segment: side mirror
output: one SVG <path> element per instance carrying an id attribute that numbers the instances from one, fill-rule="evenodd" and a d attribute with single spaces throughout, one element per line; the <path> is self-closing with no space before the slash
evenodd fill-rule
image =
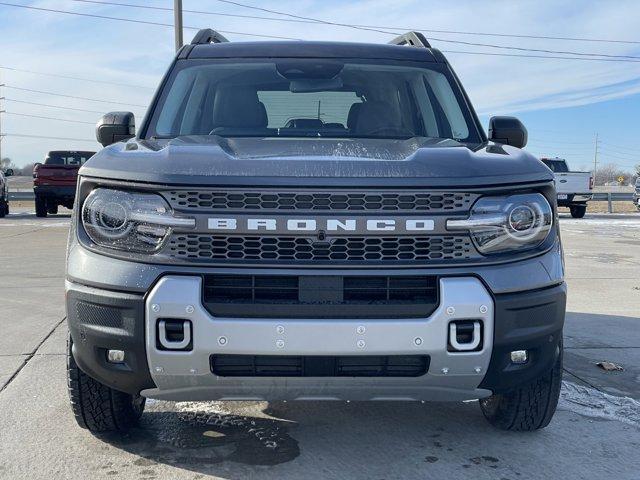
<path id="1" fill-rule="evenodd" d="M 133 113 L 129 112 L 110 112 L 102 117 L 98 122 L 96 126 L 96 135 L 97 141 L 105 147 L 114 143 L 131 138 L 135 136 L 135 118 Z"/>
<path id="2" fill-rule="evenodd" d="M 5 176 L 8 177 L 13 176 L 14 174 L 14 173 L 13 169 L 7 169 L 5 172 Z"/>
<path id="3" fill-rule="evenodd" d="M 495 116 L 490 119 L 489 126 L 489 140 L 499 143 L 513 146 L 518 148 L 522 148 L 527 144 L 528 134 L 524 125 L 516 117 L 502 116 Z"/>

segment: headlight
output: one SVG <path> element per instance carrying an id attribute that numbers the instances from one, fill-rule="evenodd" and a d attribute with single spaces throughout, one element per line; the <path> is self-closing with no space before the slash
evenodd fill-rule
<path id="1" fill-rule="evenodd" d="M 102 188 L 96 188 L 87 197 L 82 208 L 82 224 L 87 234 L 95 244 L 104 247 L 134 252 L 153 253 L 160 249 L 173 228 L 195 228 L 195 219 L 174 217 L 165 200 L 157 195 Z"/>
<path id="2" fill-rule="evenodd" d="M 534 248 L 542 243 L 548 236 L 553 224 L 553 213 L 550 205 L 543 195 L 536 193 L 498 197 L 483 197 L 473 206 L 470 217 L 464 220 L 448 220 L 447 225 L 448 230 L 469 230 L 479 251 L 484 254 L 502 253 L 508 251 L 518 251 Z"/>

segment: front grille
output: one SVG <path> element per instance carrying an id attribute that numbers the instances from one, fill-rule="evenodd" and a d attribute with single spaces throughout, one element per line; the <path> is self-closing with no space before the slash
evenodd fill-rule
<path id="1" fill-rule="evenodd" d="M 245 355 L 210 355 L 210 366 L 213 374 L 226 377 L 417 377 L 427 373 L 429 365 L 429 357 L 416 355 L 390 356 L 279 356 L 263 355 L 259 356 Z"/>
<path id="2" fill-rule="evenodd" d="M 225 210 L 288 211 L 353 211 L 440 212 L 465 212 L 469 210 L 472 203 L 478 198 L 477 194 L 454 192 L 415 192 L 411 191 L 388 193 L 365 191 L 356 192 L 322 191 L 278 191 L 274 192 L 264 191 L 177 190 L 166 192 L 165 195 L 173 208 L 178 210 L 191 209 L 224 211 Z"/>
<path id="3" fill-rule="evenodd" d="M 375 261 L 392 262 L 468 260 L 476 255 L 469 236 L 440 236 L 436 235 L 416 237 L 389 236 L 379 237 L 340 237 L 324 241 L 305 237 L 283 236 L 235 236 L 192 234 L 176 234 L 171 237 L 165 250 L 166 254 L 175 259 L 186 261 L 215 260 L 239 262 L 248 261 L 278 262 L 285 261 L 305 261 L 314 262 L 331 261 L 358 262 L 363 263 Z"/>
<path id="4" fill-rule="evenodd" d="M 438 306 L 437 276 L 341 276 L 327 275 L 323 276 L 309 275 L 300 276 L 288 275 L 226 275 L 210 274 L 204 276 L 203 304 L 213 316 L 222 317 L 246 318 L 381 318 L 428 317 Z"/>

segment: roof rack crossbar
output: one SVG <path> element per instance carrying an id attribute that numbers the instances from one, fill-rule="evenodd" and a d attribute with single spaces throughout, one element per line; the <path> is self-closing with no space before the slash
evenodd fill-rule
<path id="1" fill-rule="evenodd" d="M 198 45 L 214 43 L 225 43 L 230 41 L 218 32 L 214 30 L 209 28 L 205 28 L 198 31 L 191 42 L 192 45 Z"/>
<path id="2" fill-rule="evenodd" d="M 410 46 L 424 48 L 431 48 L 430 44 L 426 38 L 421 32 L 411 31 L 397 37 L 388 42 L 389 44 L 398 45 Z"/>

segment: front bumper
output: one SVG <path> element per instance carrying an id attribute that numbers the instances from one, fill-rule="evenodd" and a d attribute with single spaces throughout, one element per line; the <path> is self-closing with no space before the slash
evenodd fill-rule
<path id="1" fill-rule="evenodd" d="M 76 361 L 86 373 L 113 388 L 154 398 L 177 400 L 279 400 L 283 399 L 402 400 L 459 400 L 484 397 L 525 383 L 551 367 L 556 357 L 563 327 L 566 291 L 564 284 L 542 289 L 495 296 L 474 276 L 440 278 L 440 306 L 431 316 L 411 319 L 241 319 L 212 317 L 201 305 L 201 277 L 170 275 L 161 278 L 146 296 L 110 292 L 67 282 L 67 310 Z M 428 373 L 417 377 L 370 378 L 364 377 L 220 377 L 211 373 L 210 356 L 215 353 L 262 355 L 427 355 L 430 359 Z M 481 348 L 477 352 L 447 352 L 447 331 L 450 320 L 471 318 L 481 320 L 483 325 Z M 158 348 L 156 322 L 163 318 L 185 319 L 191 322 L 193 334 L 192 351 L 169 351 Z M 509 352 L 522 349 L 530 350 L 530 361 L 523 365 L 510 364 Z M 110 349 L 124 349 L 127 358 L 124 364 L 108 364 L 105 352 Z"/>

